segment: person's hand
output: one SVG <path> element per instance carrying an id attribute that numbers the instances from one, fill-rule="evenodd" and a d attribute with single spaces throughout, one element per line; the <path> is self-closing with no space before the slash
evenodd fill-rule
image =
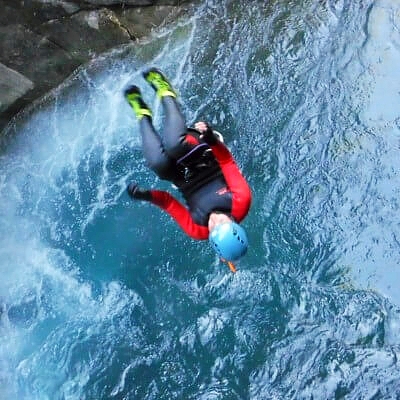
<path id="1" fill-rule="evenodd" d="M 217 144 L 218 140 L 217 136 L 215 136 L 211 127 L 206 123 L 202 121 L 198 121 L 200 122 L 195 123 L 195 129 L 199 131 L 201 133 L 200 138 L 204 140 L 207 144 L 212 145 Z"/>
<path id="2" fill-rule="evenodd" d="M 148 190 L 141 190 L 136 182 L 133 182 L 128 185 L 127 190 L 128 193 L 130 197 L 134 200 L 140 200 L 151 201 L 151 192 Z"/>
<path id="3" fill-rule="evenodd" d="M 204 133 L 209 127 L 207 123 L 202 121 L 198 121 L 200 122 L 196 122 L 194 126 L 195 126 L 195 129 L 201 133 Z"/>

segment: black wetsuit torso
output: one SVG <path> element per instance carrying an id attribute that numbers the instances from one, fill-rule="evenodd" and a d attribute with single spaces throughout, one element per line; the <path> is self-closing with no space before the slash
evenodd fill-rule
<path id="1" fill-rule="evenodd" d="M 174 183 L 179 189 L 186 201 L 190 212 L 194 221 L 200 225 L 207 226 L 210 213 L 214 211 L 219 211 L 230 214 L 232 207 L 232 195 L 227 189 L 227 185 L 218 162 L 215 159 L 209 146 L 200 139 L 197 131 L 190 129 L 188 134 L 195 137 L 198 142 L 187 154 L 177 161 L 177 175 Z"/>

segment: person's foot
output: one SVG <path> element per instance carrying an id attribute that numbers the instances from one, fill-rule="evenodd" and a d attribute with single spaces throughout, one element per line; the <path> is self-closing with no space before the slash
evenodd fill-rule
<path id="1" fill-rule="evenodd" d="M 124 90 L 124 95 L 127 101 L 133 110 L 138 120 L 140 120 L 145 116 L 152 117 L 151 111 L 143 100 L 140 91 L 138 87 L 133 85 Z"/>
<path id="2" fill-rule="evenodd" d="M 165 96 L 170 96 L 176 98 L 176 93 L 168 81 L 162 73 L 162 72 L 155 68 L 151 68 L 143 73 L 144 78 L 153 88 L 156 92 L 158 97 L 161 98 Z"/>

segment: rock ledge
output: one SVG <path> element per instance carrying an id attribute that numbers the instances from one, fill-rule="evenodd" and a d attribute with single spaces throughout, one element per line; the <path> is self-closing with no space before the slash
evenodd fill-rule
<path id="1" fill-rule="evenodd" d="M 123 44 L 134 42 L 150 34 L 152 30 L 172 21 L 185 10 L 190 0 L 121 0 L 88 0 L 84 1 L 76 0 L 65 1 L 61 0 L 0 0 L 0 8 L 2 12 L 0 16 L 0 132 L 15 114 L 66 79 L 76 68 L 108 50 Z"/>

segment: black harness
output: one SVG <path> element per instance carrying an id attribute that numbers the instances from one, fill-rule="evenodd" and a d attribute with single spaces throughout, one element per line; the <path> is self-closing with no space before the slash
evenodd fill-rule
<path id="1" fill-rule="evenodd" d="M 218 177 L 223 177 L 222 172 L 218 163 L 215 159 L 209 146 L 205 143 L 201 143 L 196 146 L 188 153 L 177 161 L 177 165 L 181 172 L 184 179 L 178 186 L 186 200 L 193 193 L 202 186 Z"/>
<path id="2" fill-rule="evenodd" d="M 208 218 L 210 213 L 217 210 L 223 212 L 230 213 L 232 204 L 231 192 L 221 194 L 218 192 L 227 186 L 220 167 L 213 154 L 208 144 L 201 142 L 195 146 L 186 154 L 176 161 L 177 168 L 180 172 L 181 178 L 174 182 L 183 195 L 188 205 L 192 216 L 196 223 L 206 226 L 208 222 Z"/>

